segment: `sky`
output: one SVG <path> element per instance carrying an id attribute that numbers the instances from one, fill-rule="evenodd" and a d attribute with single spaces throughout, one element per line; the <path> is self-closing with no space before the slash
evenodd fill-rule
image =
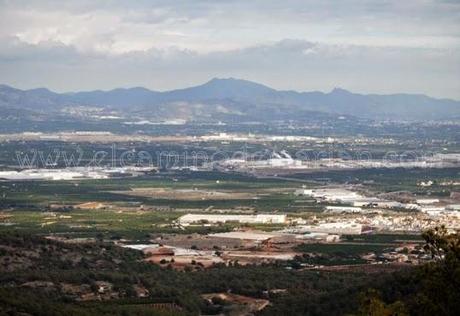
<path id="1" fill-rule="evenodd" d="M 339 87 L 361 93 L 421 93 L 436 97 L 460 99 L 460 0 L 282 0 L 224 0 L 124 1 L 70 0 L 50 1 L 0 0 L 0 83 L 7 84 L 23 89 L 45 87 L 58 92 L 140 86 L 161 91 L 202 84 L 214 77 L 224 78 L 231 77 L 255 81 L 281 90 L 326 91 Z"/>

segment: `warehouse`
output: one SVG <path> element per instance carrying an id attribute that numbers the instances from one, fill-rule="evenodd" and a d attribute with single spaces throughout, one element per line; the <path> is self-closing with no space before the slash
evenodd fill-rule
<path id="1" fill-rule="evenodd" d="M 315 225 L 311 225 L 299 226 L 298 232 L 322 233 L 343 235 L 341 234 L 356 235 L 361 234 L 363 230 L 361 224 L 352 222 L 336 222 L 334 223 L 322 223 Z"/>
<path id="2" fill-rule="evenodd" d="M 364 210 L 360 207 L 356 207 L 338 206 L 326 206 L 325 211 L 325 212 L 330 213 L 360 213 Z"/>
<path id="3" fill-rule="evenodd" d="M 232 215 L 210 214 L 186 214 L 179 218 L 179 223 L 183 225 L 188 225 L 194 223 L 223 223 L 230 222 L 247 223 L 270 224 L 282 224 L 286 223 L 286 215 L 284 214 L 280 215 L 270 214 L 244 215 Z"/>
<path id="4" fill-rule="evenodd" d="M 211 237 L 226 238 L 231 238 L 243 240 L 264 241 L 270 239 L 272 239 L 278 236 L 281 236 L 278 234 L 274 234 L 258 231 L 234 231 L 230 232 L 219 233 L 211 234 L 207 235 Z"/>

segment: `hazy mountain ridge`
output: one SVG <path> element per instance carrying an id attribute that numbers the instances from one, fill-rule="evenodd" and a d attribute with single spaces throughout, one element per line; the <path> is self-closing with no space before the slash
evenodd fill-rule
<path id="1" fill-rule="evenodd" d="M 248 116 L 265 120 L 293 117 L 295 119 L 312 111 L 374 119 L 386 119 L 419 120 L 460 118 L 460 101 L 432 98 L 424 95 L 412 94 L 400 94 L 384 95 L 370 94 L 366 95 L 353 93 L 346 90 L 337 88 L 328 93 L 314 92 L 281 91 L 250 81 L 230 78 L 225 80 L 215 78 L 204 84 L 193 87 L 163 92 L 153 91 L 142 87 L 130 88 L 122 88 L 106 91 L 101 90 L 69 93 L 56 93 L 44 88 L 25 90 L 16 89 L 5 85 L 0 85 L 0 108 L 23 109 L 40 113 L 54 111 L 70 106 L 93 106 L 117 109 L 121 112 L 131 111 L 142 112 L 157 112 L 158 116 L 179 117 L 185 114 L 189 120 L 196 116 L 205 115 L 209 118 L 225 119 L 225 115 L 236 116 Z"/>

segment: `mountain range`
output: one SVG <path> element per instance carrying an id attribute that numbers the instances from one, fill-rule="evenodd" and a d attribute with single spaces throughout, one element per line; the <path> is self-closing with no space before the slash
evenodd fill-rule
<path id="1" fill-rule="evenodd" d="M 0 116 L 22 114 L 32 116 L 65 115 L 71 108 L 94 107 L 135 116 L 159 119 L 181 118 L 188 120 L 260 120 L 266 121 L 284 119 L 300 119 L 311 114 L 342 115 L 375 120 L 433 120 L 460 119 L 460 101 L 433 98 L 417 94 L 393 94 L 389 95 L 367 94 L 356 94 L 343 89 L 337 88 L 328 93 L 314 92 L 281 91 L 250 81 L 230 78 L 226 79 L 215 78 L 199 86 L 162 92 L 154 91 L 140 87 L 126 89 L 122 88 L 106 91 L 97 90 L 84 92 L 56 93 L 44 88 L 21 90 L 5 85 L 0 85 Z"/>

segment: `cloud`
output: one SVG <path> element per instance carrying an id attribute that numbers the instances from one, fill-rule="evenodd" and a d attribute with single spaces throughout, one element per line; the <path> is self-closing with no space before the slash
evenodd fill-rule
<path id="1" fill-rule="evenodd" d="M 203 52 L 230 50 L 290 38 L 319 41 L 331 44 L 346 43 L 369 46 L 460 47 L 459 15 L 460 3 L 444 1 L 385 1 L 377 3 L 362 0 L 334 1 L 330 0 L 318 1 L 273 0 L 253 1 L 234 0 L 224 1 L 138 1 L 134 2 L 120 1 L 17 1 L 0 1 L 0 37 L 15 36 L 26 43 L 37 44 L 43 41 L 55 41 L 70 45 L 81 51 L 92 51 L 110 54 L 121 54 L 134 51 L 145 51 L 152 48 L 164 48 L 173 46 Z"/>
<path id="2" fill-rule="evenodd" d="M 363 92 L 421 92 L 433 95 L 460 98 L 460 4 L 455 1 L 400 1 L 392 0 L 373 2 L 362 0 L 333 1 L 293 0 L 280 1 L 268 0 L 245 1 L 241 0 L 215 1 L 207 0 L 181 1 L 50 1 L 10 1 L 0 0 L 0 69 L 2 81 L 22 87 L 47 86 L 61 91 L 141 85 L 156 89 L 168 89 L 200 83 L 214 76 L 233 76 L 259 81 L 278 88 L 304 90 L 327 90 L 337 86 Z"/>

